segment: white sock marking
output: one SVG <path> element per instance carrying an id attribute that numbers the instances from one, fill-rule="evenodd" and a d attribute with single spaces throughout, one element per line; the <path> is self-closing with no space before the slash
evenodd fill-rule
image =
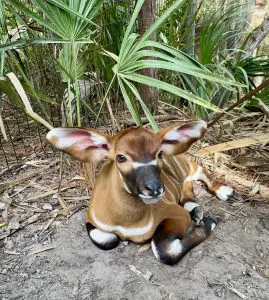
<path id="1" fill-rule="evenodd" d="M 181 241 L 178 239 L 177 239 L 172 242 L 171 243 L 168 248 L 168 251 L 167 251 L 169 255 L 173 256 L 177 256 L 182 253 L 183 249 L 183 247 Z"/>
<path id="2" fill-rule="evenodd" d="M 111 233 L 104 232 L 98 229 L 94 229 L 90 231 L 90 237 L 95 241 L 98 243 L 103 245 L 112 241 L 118 237 L 115 234 Z"/>
<path id="3" fill-rule="evenodd" d="M 184 204 L 184 208 L 188 211 L 191 212 L 195 207 L 200 206 L 200 205 L 194 202 L 187 202 Z"/>
<path id="4" fill-rule="evenodd" d="M 222 200 L 226 201 L 228 199 L 228 195 L 229 197 L 233 192 L 233 188 L 226 186 L 221 186 L 216 192 L 217 197 Z"/>

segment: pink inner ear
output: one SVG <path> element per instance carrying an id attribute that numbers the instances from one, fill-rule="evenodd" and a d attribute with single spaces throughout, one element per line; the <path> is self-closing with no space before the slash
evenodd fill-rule
<path id="1" fill-rule="evenodd" d="M 92 136 L 91 133 L 81 130 L 77 130 L 72 132 L 66 137 L 66 139 L 70 139 L 70 141 L 73 141 L 81 147 L 85 148 L 92 147 L 97 147 L 97 144 L 94 143 L 91 137 Z"/>
<path id="2" fill-rule="evenodd" d="M 47 135 L 47 137 L 49 141 L 51 136 L 52 137 L 56 138 L 56 141 L 55 146 L 60 149 L 64 149 L 73 146 L 75 146 L 82 150 L 93 147 L 94 148 L 103 148 L 104 150 L 108 150 L 108 142 L 106 138 L 100 134 L 83 129 L 71 128 L 55 128 Z"/>
<path id="3" fill-rule="evenodd" d="M 196 126 L 192 124 L 184 124 L 184 125 L 177 129 L 178 133 L 183 136 L 198 138 L 201 136 L 201 130 L 200 132 L 201 127 Z M 181 138 L 183 138 L 182 136 Z"/>
<path id="4" fill-rule="evenodd" d="M 174 128 L 169 131 L 165 134 L 164 139 L 162 143 L 174 144 L 180 142 L 185 142 L 190 138 L 195 138 L 199 139 L 201 136 L 201 130 L 202 128 L 206 128 L 206 123 L 202 121 L 203 122 L 194 122 L 185 124 L 180 127 Z"/>

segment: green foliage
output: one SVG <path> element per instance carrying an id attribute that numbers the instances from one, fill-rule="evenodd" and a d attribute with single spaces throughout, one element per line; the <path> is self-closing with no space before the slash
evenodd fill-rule
<path id="1" fill-rule="evenodd" d="M 0 6 L 6 4 L 5 10 L 1 10 L 0 21 L 4 19 L 4 11 L 14 14 L 15 26 L 10 17 L 7 27 L 9 31 L 20 26 L 24 28 L 19 37 L 8 42 L 2 29 L 2 41 L 0 48 L 2 74 L 4 74 L 4 66 L 15 72 L 24 83 L 25 88 L 47 119 L 46 112 L 47 102 L 62 103 L 67 109 L 68 124 L 81 126 L 82 118 L 89 114 L 97 120 L 105 102 L 109 105 L 109 101 L 116 105 L 123 99 L 137 125 L 140 125 L 141 109 L 148 119 L 153 129 L 157 130 L 157 125 L 140 95 L 137 86 L 142 83 L 160 90 L 161 97 L 174 105 L 189 105 L 196 117 L 204 117 L 226 106 L 231 99 L 254 88 L 254 76 L 268 76 L 268 57 L 246 58 L 242 55 L 244 44 L 242 33 L 244 27 L 240 22 L 243 7 L 233 4 L 222 9 L 214 8 L 207 9 L 207 4 L 201 2 L 201 6 L 194 6 L 195 0 L 167 0 L 158 10 L 158 18 L 142 36 L 137 35 L 137 17 L 145 0 L 137 0 L 134 9 L 129 1 L 73 0 L 31 0 L 27 2 L 16 0 L 0 0 Z M 57 64 L 57 68 L 67 92 L 63 99 L 52 100 L 31 83 L 32 79 L 29 70 L 35 63 L 38 69 L 40 65 Z M 39 45 L 50 48 L 52 56 L 49 61 L 46 56 L 37 59 L 32 49 L 38 49 Z M 142 75 L 141 71 L 148 68 L 158 69 L 158 78 L 152 78 Z M 79 83 L 84 80 L 91 88 L 82 99 Z M 157 31 L 157 41 L 150 40 L 152 33 Z"/>

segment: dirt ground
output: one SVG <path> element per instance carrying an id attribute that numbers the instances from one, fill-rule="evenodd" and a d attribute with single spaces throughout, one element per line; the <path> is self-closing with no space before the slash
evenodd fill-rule
<path id="1" fill-rule="evenodd" d="M 68 219 L 54 220 L 46 234 L 41 237 L 40 232 L 44 233 L 44 224 L 38 222 L 31 224 L 0 241 L 1 252 L 0 257 L 1 264 L 0 275 L 0 299 L 51 299 L 63 300 L 72 299 L 140 299 L 181 299 L 185 300 L 244 299 L 269 300 L 269 204 L 265 202 L 249 202 L 233 205 L 219 201 L 201 190 L 201 186 L 197 185 L 196 190 L 197 197 L 204 205 L 206 211 L 218 216 L 222 219 L 218 226 L 208 240 L 198 246 L 189 253 L 176 265 L 172 267 L 161 264 L 154 257 L 151 249 L 140 252 L 142 246 L 130 243 L 123 243 L 117 248 L 107 252 L 98 249 L 92 244 L 87 235 L 84 224 L 85 209 L 81 209 Z M 148 271 L 153 274 L 149 281 L 143 277 Z M 142 273 L 133 272 L 134 268 Z M 50 250 L 34 253 L 46 249 Z"/>

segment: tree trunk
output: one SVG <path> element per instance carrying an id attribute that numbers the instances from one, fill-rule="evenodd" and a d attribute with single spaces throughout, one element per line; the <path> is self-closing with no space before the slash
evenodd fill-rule
<path id="1" fill-rule="evenodd" d="M 156 14 L 156 0 L 145 0 L 144 4 L 143 5 L 139 14 L 139 34 L 142 35 L 151 25 L 154 22 Z M 147 85 L 140 84 L 139 87 L 139 92 L 142 99 L 145 103 L 151 112 L 152 113 L 157 113 L 158 107 L 158 95 L 157 90 Z M 141 73 L 146 76 L 156 78 L 157 72 L 156 74 L 156 69 L 144 69 Z M 156 33 L 154 33 L 151 38 L 152 40 L 156 40 Z M 150 58 L 148 59 L 152 59 L 154 58 Z"/>
<path id="2" fill-rule="evenodd" d="M 191 3 L 186 20 L 186 22 L 184 26 L 186 30 L 189 28 L 191 28 L 189 34 L 184 41 L 184 44 L 188 46 L 185 51 L 186 51 L 187 54 L 194 58 L 195 56 L 195 26 L 196 24 L 194 20 L 193 20 L 195 12 L 196 12 L 196 0 L 190 0 Z"/>
<path id="3" fill-rule="evenodd" d="M 244 57 L 251 56 L 251 55 L 255 56 L 255 52 L 263 40 L 268 36 L 269 30 L 269 15 L 266 15 L 261 25 L 254 29 L 251 36 L 248 41 L 246 46 L 245 53 Z"/>

